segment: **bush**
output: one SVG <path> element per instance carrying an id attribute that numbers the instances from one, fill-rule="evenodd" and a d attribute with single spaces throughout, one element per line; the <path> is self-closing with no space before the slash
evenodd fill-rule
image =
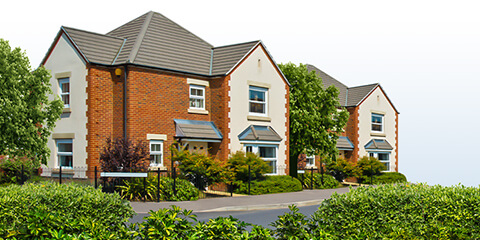
<path id="1" fill-rule="evenodd" d="M 322 182 L 322 175 L 319 173 L 315 173 L 313 174 L 314 186 L 312 186 L 316 189 L 329 189 L 336 188 L 340 186 L 340 183 L 332 176 L 327 174 L 323 174 L 323 185 Z M 299 174 L 299 178 L 303 184 L 303 188 L 309 189 L 311 185 L 311 173 L 306 173 L 302 174 Z"/>
<path id="2" fill-rule="evenodd" d="M 342 182 L 345 179 L 351 177 L 357 177 L 359 172 L 358 168 L 352 163 L 348 161 L 343 158 L 339 158 L 335 161 L 333 161 L 327 164 L 326 167 L 327 172 L 335 178 L 338 182 Z"/>
<path id="3" fill-rule="evenodd" d="M 386 169 L 385 165 L 377 159 L 373 157 L 369 157 L 365 156 L 358 160 L 357 164 L 356 164 L 359 170 L 359 177 L 358 179 L 360 183 L 371 183 L 370 181 L 372 174 L 375 176 L 381 175 L 382 171 Z"/>
<path id="4" fill-rule="evenodd" d="M 188 201 L 197 200 L 199 195 L 199 191 L 188 181 L 183 179 L 176 179 L 176 195 L 174 195 L 173 188 L 173 179 L 168 177 L 160 177 L 160 201 Z M 124 182 L 125 185 L 121 186 L 117 186 L 123 198 L 130 200 L 142 200 L 144 197 L 144 186 L 142 178 L 133 178 L 125 181 Z M 146 194 L 145 196 L 147 201 L 157 201 L 157 188 L 158 180 L 156 176 L 149 176 L 145 181 L 145 190 Z"/>
<path id="5" fill-rule="evenodd" d="M 39 160 L 32 159 L 27 157 L 8 157 L 1 155 L 0 158 L 0 184 L 5 183 L 9 184 L 10 183 L 21 183 L 21 177 L 22 165 L 24 172 L 24 181 L 30 179 L 36 172 L 40 166 Z"/>
<path id="6" fill-rule="evenodd" d="M 242 151 L 238 151 L 231 155 L 228 160 L 227 164 L 227 168 L 231 171 L 232 175 L 232 181 L 237 181 L 248 182 L 249 178 L 248 166 L 250 166 L 251 180 L 260 179 L 265 179 L 264 174 L 268 173 L 270 169 L 269 165 L 261 158 L 256 154 L 249 152 L 246 153 Z"/>
<path id="7" fill-rule="evenodd" d="M 28 183 L 22 186 L 14 185 L 0 188 L 0 234 L 0 238 L 32 239 L 33 238 L 61 236 L 61 239 L 69 239 L 73 236 L 91 236 L 97 239 L 107 239 L 111 237 L 112 232 L 119 231 L 118 236 L 122 236 L 121 232 L 124 228 L 124 224 L 134 213 L 126 200 L 121 199 L 119 195 L 102 193 L 101 190 L 74 184 L 59 184 L 51 182 L 44 182 L 40 184 Z"/>
<path id="8" fill-rule="evenodd" d="M 122 138 L 117 138 L 113 140 L 108 138 L 104 147 L 100 155 L 100 162 L 102 170 L 106 172 L 146 172 L 148 169 L 148 161 L 149 152 L 147 143 L 144 141 L 140 141 L 134 144 L 131 140 Z"/>
<path id="9" fill-rule="evenodd" d="M 273 193 L 291 192 L 300 191 L 303 189 L 301 183 L 298 179 L 283 175 L 277 176 L 266 176 L 266 180 L 256 180 L 251 182 L 250 191 L 251 195 L 257 195 Z M 248 192 L 248 182 L 241 184 L 235 191 L 236 193 L 247 194 Z"/>
<path id="10" fill-rule="evenodd" d="M 480 192 L 478 188 L 459 186 L 450 187 L 403 184 L 392 184 L 375 187 L 361 187 L 344 194 L 333 194 L 330 199 L 324 201 L 312 217 L 311 232 L 322 231 L 332 234 L 335 239 L 480 239 Z"/>
<path id="11" fill-rule="evenodd" d="M 407 181 L 406 177 L 402 174 L 397 172 L 385 172 L 380 175 L 375 177 L 373 181 L 374 181 L 374 184 L 381 184 L 400 183 L 406 183 Z"/>

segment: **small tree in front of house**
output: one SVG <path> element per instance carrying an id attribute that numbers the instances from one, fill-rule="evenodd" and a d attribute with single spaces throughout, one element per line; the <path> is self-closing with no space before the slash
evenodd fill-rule
<path id="1" fill-rule="evenodd" d="M 250 179 L 252 180 L 261 179 L 265 178 L 264 174 L 269 173 L 270 169 L 269 165 L 260 157 L 256 154 L 249 152 L 246 153 L 242 151 L 237 151 L 235 154 L 231 154 L 227 162 L 227 168 L 231 174 L 231 180 L 234 181 L 248 182 L 249 178 L 249 173 L 248 169 L 250 165 Z"/>
<path id="2" fill-rule="evenodd" d="M 114 139 L 108 138 L 104 147 L 100 155 L 100 162 L 102 171 L 107 172 L 145 172 L 148 170 L 149 162 L 148 160 L 149 154 L 148 144 L 144 141 L 139 141 L 135 143 L 131 140 L 123 138 L 116 138 Z"/>
<path id="3" fill-rule="evenodd" d="M 358 160 L 356 165 L 360 172 L 359 178 L 359 182 L 364 183 L 371 183 L 371 179 L 375 176 L 381 175 L 382 171 L 386 170 L 386 166 L 376 158 L 372 157 L 365 156 Z"/>

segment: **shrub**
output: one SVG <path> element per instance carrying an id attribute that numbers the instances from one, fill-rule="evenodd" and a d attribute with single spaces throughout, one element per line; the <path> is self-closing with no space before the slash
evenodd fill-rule
<path id="1" fill-rule="evenodd" d="M 117 138 L 113 140 L 108 138 L 104 147 L 100 155 L 100 161 L 101 167 L 104 172 L 146 172 L 148 168 L 148 161 L 149 151 L 147 143 L 144 141 L 140 141 L 135 144 L 130 140 L 122 138 Z"/>
<path id="2" fill-rule="evenodd" d="M 204 154 L 195 153 L 191 153 L 186 150 L 178 150 L 172 146 L 171 150 L 175 153 L 172 161 L 177 161 L 180 163 L 179 167 L 185 178 L 194 184 L 198 189 L 202 190 L 209 185 L 213 183 L 220 182 L 224 181 L 224 174 L 223 169 L 221 165 L 217 160 L 210 157 Z"/>
<path id="3" fill-rule="evenodd" d="M 128 202 L 121 199 L 119 195 L 102 193 L 101 190 L 74 184 L 59 184 L 51 182 L 42 182 L 42 184 L 36 184 L 28 183 L 22 186 L 14 185 L 0 188 L 0 234 L 0 238 L 10 238 L 24 239 L 53 237 L 55 235 L 65 235 L 64 240 L 76 236 L 105 236 L 96 239 L 108 239 L 112 232 L 119 231 L 118 236 L 122 236 L 121 232 L 124 228 L 124 223 L 134 214 Z"/>
<path id="4" fill-rule="evenodd" d="M 303 190 L 301 183 L 298 179 L 289 176 L 281 175 L 279 176 L 266 176 L 266 180 L 256 180 L 251 182 L 250 191 L 251 195 L 256 195 L 272 193 L 292 192 L 299 191 Z M 240 185 L 235 191 L 236 193 L 247 194 L 248 192 L 248 181 Z"/>
<path id="5" fill-rule="evenodd" d="M 334 177 L 337 181 L 341 182 L 345 179 L 351 177 L 357 177 L 359 172 L 358 168 L 352 163 L 348 161 L 343 158 L 339 158 L 335 161 L 333 161 L 327 164 L 326 167 L 327 172 Z"/>
<path id="6" fill-rule="evenodd" d="M 294 205 L 290 205 L 289 208 L 290 212 L 288 212 L 278 217 L 276 221 L 270 224 L 271 226 L 275 227 L 274 233 L 278 240 L 279 239 L 331 239 L 329 234 L 322 231 L 317 231 L 316 235 L 312 234 L 311 229 L 309 229 L 310 221 L 304 214 L 298 213 L 299 208 Z"/>
<path id="7" fill-rule="evenodd" d="M 332 176 L 327 174 L 323 174 L 323 185 L 322 182 L 322 175 L 319 173 L 314 173 L 313 176 L 314 184 L 313 188 L 318 189 L 329 189 L 336 188 L 340 186 L 340 183 Z M 303 188 L 309 189 L 311 186 L 311 173 L 307 173 L 303 174 L 299 174 L 299 178 L 303 184 Z"/>
<path id="8" fill-rule="evenodd" d="M 361 187 L 344 194 L 333 194 L 330 199 L 324 201 L 312 217 L 312 225 L 310 229 L 314 233 L 319 230 L 332 234 L 335 239 L 480 239 L 480 192 L 478 188 L 459 186 L 447 187 L 437 186 L 402 184 L 376 186 L 374 187 Z"/>
<path id="9" fill-rule="evenodd" d="M 238 181 L 247 182 L 249 179 L 249 175 L 248 166 L 250 166 L 251 180 L 262 179 L 266 178 L 263 175 L 269 172 L 270 168 L 268 164 L 261 158 L 256 154 L 249 152 L 246 153 L 242 151 L 238 151 L 231 155 L 228 160 L 227 164 L 227 168 L 231 171 L 232 175 L 232 181 Z"/>
<path id="10" fill-rule="evenodd" d="M 385 169 L 385 165 L 377 159 L 373 157 L 370 157 L 364 156 L 357 162 L 357 166 L 359 170 L 359 182 L 362 183 L 371 183 L 370 180 L 372 175 L 377 176 L 381 174 Z"/>
<path id="11" fill-rule="evenodd" d="M 5 183 L 21 183 L 21 177 L 22 165 L 23 167 L 24 181 L 25 181 L 31 178 L 40 166 L 39 160 L 33 159 L 26 157 L 8 157 L 1 155 L 0 158 L 0 184 Z"/>
<path id="12" fill-rule="evenodd" d="M 199 195 L 199 191 L 188 181 L 183 179 L 176 179 L 176 195 L 174 194 L 173 189 L 173 179 L 168 177 L 160 177 L 160 201 L 188 201 L 197 200 Z M 144 186 L 142 178 L 134 178 L 124 181 L 124 186 L 117 186 L 123 198 L 130 200 L 142 200 L 144 197 Z M 149 176 L 145 181 L 145 196 L 145 200 L 149 201 L 153 201 L 157 200 L 157 188 L 158 180 L 156 176 Z"/>
<path id="13" fill-rule="evenodd" d="M 382 184 L 399 183 L 403 183 L 407 182 L 407 180 L 405 176 L 401 173 L 395 172 L 385 172 L 380 175 L 375 177 L 374 180 L 374 184 Z"/>

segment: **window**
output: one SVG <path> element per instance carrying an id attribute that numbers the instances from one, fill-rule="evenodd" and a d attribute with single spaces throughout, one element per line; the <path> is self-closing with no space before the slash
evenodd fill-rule
<path id="1" fill-rule="evenodd" d="M 390 171 L 390 153 L 386 152 L 370 152 L 369 155 L 370 157 L 374 157 L 376 158 L 385 165 L 386 169 L 385 171 Z"/>
<path id="2" fill-rule="evenodd" d="M 159 141 L 151 140 L 150 143 L 150 166 L 163 166 L 163 141 Z"/>
<path id="3" fill-rule="evenodd" d="M 372 113 L 372 119 L 371 130 L 375 132 L 383 132 L 383 123 L 384 115 L 380 114 L 379 114 Z"/>
<path id="4" fill-rule="evenodd" d="M 190 85 L 190 108 L 197 109 L 205 109 L 205 87 L 203 86 L 194 85 Z"/>
<path id="5" fill-rule="evenodd" d="M 315 156 L 313 155 L 311 156 L 306 156 L 306 167 L 315 167 Z"/>
<path id="6" fill-rule="evenodd" d="M 250 86 L 249 91 L 249 112 L 251 115 L 255 115 L 266 116 L 267 114 L 267 97 L 268 89 L 264 88 Z"/>
<path id="7" fill-rule="evenodd" d="M 270 168 L 270 170 L 269 174 L 276 174 L 277 172 L 277 152 L 278 146 L 276 145 L 249 145 L 245 146 L 245 151 L 248 152 L 252 152 L 258 154 L 265 161 L 266 161 Z"/>
<path id="8" fill-rule="evenodd" d="M 73 146 L 72 139 L 64 139 L 60 140 L 56 141 L 57 148 L 57 152 L 58 166 L 61 166 L 67 168 L 72 168 L 73 166 Z"/>
<path id="9" fill-rule="evenodd" d="M 69 82 L 69 78 L 61 78 L 57 81 L 59 81 L 60 92 L 60 96 L 62 100 L 64 103 L 64 108 L 69 108 L 70 106 L 70 91 Z"/>

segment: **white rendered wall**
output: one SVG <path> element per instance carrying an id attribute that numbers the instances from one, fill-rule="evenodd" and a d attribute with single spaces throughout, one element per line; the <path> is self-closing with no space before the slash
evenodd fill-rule
<path id="1" fill-rule="evenodd" d="M 230 140 L 229 150 L 233 153 L 239 150 L 243 150 L 243 146 L 237 136 L 250 125 L 254 125 L 271 126 L 281 137 L 282 141 L 278 143 L 277 162 L 277 170 L 278 174 L 285 174 L 286 163 L 287 157 L 285 153 L 286 147 L 285 141 L 287 140 L 286 133 L 286 110 L 285 105 L 287 100 L 286 97 L 286 83 L 278 72 L 261 46 L 258 46 L 237 69 L 231 73 L 231 77 L 229 82 L 230 90 L 229 94 L 230 98 L 229 106 L 230 108 L 229 116 L 230 120 L 228 137 Z M 248 120 L 249 112 L 249 84 L 255 84 L 269 86 L 268 95 L 268 112 L 267 116 L 272 120 L 269 121 L 260 121 Z"/>
<path id="2" fill-rule="evenodd" d="M 390 153 L 390 167 L 389 171 L 395 171 L 395 165 L 396 153 L 395 149 L 396 145 L 396 114 L 395 110 L 391 105 L 387 98 L 378 86 L 374 91 L 359 107 L 359 156 L 360 158 L 367 155 L 368 153 L 365 149 L 365 145 L 372 139 L 386 139 L 391 144 L 394 149 Z M 371 131 L 371 113 L 379 113 L 384 114 L 384 121 L 383 126 L 384 130 L 383 134 L 376 133 Z"/>
<path id="3" fill-rule="evenodd" d="M 58 120 L 52 134 L 59 133 L 74 133 L 73 146 L 73 164 L 75 175 L 74 177 L 85 177 L 87 153 L 86 152 L 87 142 L 86 138 L 87 132 L 86 123 L 87 125 L 87 115 L 86 117 L 87 107 L 86 103 L 87 95 L 86 91 L 87 83 L 86 78 L 87 72 L 85 63 L 70 44 L 64 35 L 62 35 L 45 63 L 45 67 L 51 71 L 52 77 L 50 81 L 54 95 L 59 96 L 59 87 L 58 80 L 55 75 L 70 72 L 70 105 L 71 113 L 66 113 L 62 114 L 62 118 Z M 49 175 L 49 169 L 58 167 L 55 142 L 51 135 L 48 141 L 48 146 L 51 150 L 51 155 L 46 168 L 44 165 L 44 175 Z M 52 95 L 49 99 L 53 99 Z"/>

